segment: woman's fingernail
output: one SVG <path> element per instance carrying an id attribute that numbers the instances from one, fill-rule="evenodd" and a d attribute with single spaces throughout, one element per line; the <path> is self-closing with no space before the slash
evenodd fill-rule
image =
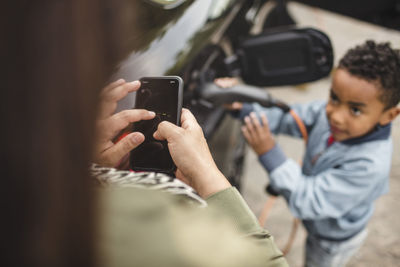
<path id="1" fill-rule="evenodd" d="M 148 111 L 148 114 L 151 116 L 155 116 L 155 112 L 152 111 Z"/>

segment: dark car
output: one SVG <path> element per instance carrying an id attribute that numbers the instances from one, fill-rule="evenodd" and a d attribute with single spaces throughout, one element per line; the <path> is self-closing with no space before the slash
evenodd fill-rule
<path id="1" fill-rule="evenodd" d="M 247 87 L 239 87 L 222 91 L 211 84 L 215 77 L 239 76 L 248 84 L 263 86 L 293 84 L 316 80 L 329 74 L 332 66 L 332 49 L 328 38 L 318 30 L 290 28 L 270 28 L 257 35 L 250 35 L 250 31 L 256 22 L 260 10 L 266 1 L 258 0 L 163 0 L 136 0 L 134 8 L 125 11 L 135 13 L 137 23 L 132 26 L 132 31 L 126 38 L 127 56 L 119 65 L 114 78 L 123 78 L 127 80 L 134 80 L 146 76 L 177 75 L 184 79 L 184 106 L 193 112 L 203 129 L 211 150 L 218 166 L 234 185 L 240 187 L 240 179 L 244 156 L 244 141 L 240 133 L 240 123 L 229 116 L 221 104 L 236 100 L 259 101 L 268 100 L 267 92 Z M 119 103 L 119 110 L 132 108 L 135 95 L 131 94 Z"/>

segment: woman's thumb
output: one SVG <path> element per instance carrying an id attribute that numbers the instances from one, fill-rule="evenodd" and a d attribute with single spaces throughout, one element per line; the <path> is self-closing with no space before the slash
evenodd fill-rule
<path id="1" fill-rule="evenodd" d="M 104 152 L 104 156 L 109 159 L 107 160 L 115 166 L 119 161 L 133 149 L 140 145 L 144 140 L 145 138 L 143 134 L 139 132 L 134 132 L 122 138 L 118 143 L 117 143 Z"/>

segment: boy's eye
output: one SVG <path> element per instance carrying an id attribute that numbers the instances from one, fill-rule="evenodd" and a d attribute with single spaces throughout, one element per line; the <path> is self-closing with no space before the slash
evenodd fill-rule
<path id="1" fill-rule="evenodd" d="M 361 115 L 361 110 L 359 108 L 355 107 L 351 107 L 350 110 L 351 110 L 351 114 L 355 116 L 357 116 Z"/>
<path id="2" fill-rule="evenodd" d="M 330 99 L 331 103 L 335 104 L 339 102 L 339 100 L 337 96 L 331 92 L 330 97 Z"/>

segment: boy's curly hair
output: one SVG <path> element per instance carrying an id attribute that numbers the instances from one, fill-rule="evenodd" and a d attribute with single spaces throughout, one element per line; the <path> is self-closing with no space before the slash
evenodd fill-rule
<path id="1" fill-rule="evenodd" d="M 380 99 L 385 105 L 386 109 L 396 106 L 400 101 L 400 51 L 396 49 L 392 49 L 389 43 L 375 43 L 374 41 L 368 40 L 364 44 L 356 46 L 355 48 L 349 49 L 339 63 L 339 67 L 346 70 L 353 75 L 366 80 L 369 82 L 378 82 L 383 92 L 381 95 Z"/>

